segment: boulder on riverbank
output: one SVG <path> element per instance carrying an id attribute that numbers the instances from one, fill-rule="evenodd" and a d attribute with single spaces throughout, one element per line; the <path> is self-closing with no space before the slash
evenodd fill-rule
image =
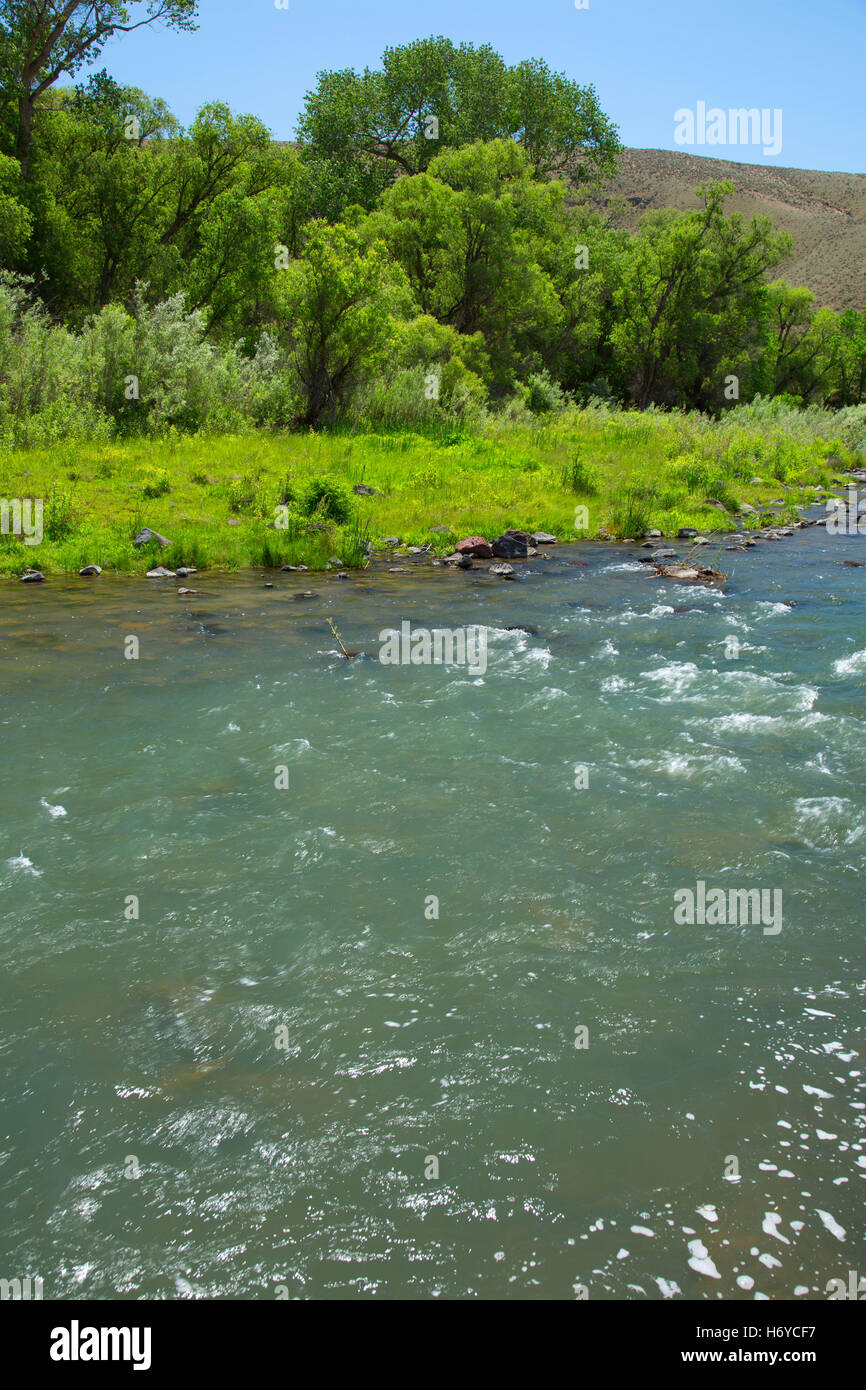
<path id="1" fill-rule="evenodd" d="M 459 541 L 455 548 L 456 553 L 465 557 L 487 559 L 494 558 L 494 552 L 490 543 L 484 538 L 477 536 L 472 536 Z"/>
<path id="2" fill-rule="evenodd" d="M 158 543 L 163 548 L 171 546 L 172 542 L 158 533 L 149 528 L 143 528 L 133 540 L 132 544 L 137 549 L 153 542 Z"/>
<path id="3" fill-rule="evenodd" d="M 498 559 L 506 560 L 527 558 L 530 549 L 528 532 L 505 532 L 492 543 L 492 555 Z"/>

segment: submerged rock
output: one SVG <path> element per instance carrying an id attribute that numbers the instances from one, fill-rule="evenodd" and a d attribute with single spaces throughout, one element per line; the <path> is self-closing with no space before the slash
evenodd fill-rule
<path id="1" fill-rule="evenodd" d="M 318 593 L 313 591 L 302 591 L 297 593 L 293 596 L 295 600 L 303 600 L 314 599 L 319 597 Z"/>
<path id="2" fill-rule="evenodd" d="M 693 581 L 699 578 L 700 572 L 697 568 L 684 565 L 669 565 L 661 567 L 660 572 L 667 577 L 685 581 Z"/>
<path id="3" fill-rule="evenodd" d="M 498 564 L 489 567 L 489 574 L 504 578 L 514 578 L 514 567 L 508 564 Z"/>
<path id="4" fill-rule="evenodd" d="M 20 583 L 38 583 L 46 581 L 43 573 L 35 570 L 27 570 L 20 578 Z"/>
<path id="5" fill-rule="evenodd" d="M 196 568 L 192 567 L 179 567 L 176 572 L 179 578 L 186 578 L 198 572 Z"/>
<path id="6" fill-rule="evenodd" d="M 682 564 L 657 564 L 656 569 L 660 577 L 669 578 L 680 582 L 701 583 L 710 585 L 723 583 L 726 577 L 720 572 L 710 568 L 703 568 Z"/>

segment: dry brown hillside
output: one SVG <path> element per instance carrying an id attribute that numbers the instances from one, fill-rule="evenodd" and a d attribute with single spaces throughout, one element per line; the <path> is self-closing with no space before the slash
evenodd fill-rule
<path id="1" fill-rule="evenodd" d="M 636 228 L 641 213 L 651 208 L 672 207 L 686 211 L 698 205 L 693 189 L 704 180 L 729 179 L 738 189 L 726 206 L 745 215 L 762 214 L 770 216 L 777 228 L 790 232 L 794 240 L 794 255 L 774 271 L 772 276 L 811 288 L 818 303 L 838 308 L 866 308 L 866 175 L 757 166 L 677 152 L 624 149 L 618 175 L 604 184 L 603 204 L 616 194 L 625 197 L 628 205 L 625 215 L 616 219 L 618 225 Z"/>

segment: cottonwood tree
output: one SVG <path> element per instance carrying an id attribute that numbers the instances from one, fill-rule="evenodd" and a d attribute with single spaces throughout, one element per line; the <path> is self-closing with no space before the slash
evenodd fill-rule
<path id="1" fill-rule="evenodd" d="M 524 146 L 540 180 L 554 173 L 577 182 L 614 172 L 620 145 L 614 125 L 600 108 L 595 90 L 551 71 L 542 60 L 529 60 L 511 68 L 489 45 L 455 44 L 440 36 L 385 49 L 381 69 L 321 71 L 317 89 L 309 93 L 297 128 L 308 159 L 338 161 L 348 182 L 348 169 L 356 169 L 354 198 L 370 209 L 383 187 L 399 175 L 423 172 L 440 152 L 482 141 L 509 138 Z"/>
<path id="2" fill-rule="evenodd" d="M 393 319 L 409 316 L 412 304 L 405 278 L 380 241 L 371 241 L 353 228 L 313 223 L 301 255 L 285 269 L 278 270 L 276 296 L 281 333 L 298 396 L 297 423 L 315 427 L 327 413 L 333 421 L 362 378 L 369 376 L 385 364 L 393 337 Z"/>
<path id="3" fill-rule="evenodd" d="M 696 190 L 705 203 L 701 211 L 683 214 L 668 210 L 648 213 L 630 247 L 614 297 L 615 322 L 609 335 L 614 366 L 623 374 L 632 397 L 642 410 L 653 403 L 710 407 L 734 352 L 748 347 L 750 326 L 761 323 L 767 292 L 765 273 L 791 252 L 792 240 L 787 234 L 775 232 L 769 217 L 755 217 L 747 224 L 739 214 L 724 215 L 724 202 L 734 191 L 732 183 L 705 183 Z"/>
<path id="4" fill-rule="evenodd" d="M 524 151 L 511 140 L 498 140 L 443 152 L 430 165 L 426 173 L 398 180 L 384 195 L 381 209 L 369 218 L 405 272 L 421 310 L 465 335 L 482 332 L 491 363 L 493 389 L 500 393 L 510 388 L 519 371 L 544 364 L 545 347 L 560 336 L 564 313 L 554 280 L 542 263 L 558 259 L 568 265 L 567 240 L 569 222 L 564 185 L 558 182 L 539 183 Z"/>
<path id="5" fill-rule="evenodd" d="M 28 173 L 36 107 L 40 98 L 65 74 L 71 76 L 96 59 L 112 36 L 160 23 L 181 31 L 196 28 L 197 0 L 143 0 L 126 5 L 115 0 L 0 0 L 0 76 L 5 95 L 18 104 L 15 122 L 14 151 L 24 174 Z"/>

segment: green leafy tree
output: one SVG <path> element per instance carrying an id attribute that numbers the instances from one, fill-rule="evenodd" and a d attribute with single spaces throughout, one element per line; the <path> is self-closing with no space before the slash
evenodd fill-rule
<path id="1" fill-rule="evenodd" d="M 298 394 L 297 421 L 305 426 L 316 426 L 328 413 L 332 422 L 364 377 L 381 369 L 393 339 L 393 318 L 407 316 L 411 310 L 411 299 L 403 272 L 393 261 L 383 243 L 369 240 L 352 228 L 314 223 L 299 258 L 277 273 L 276 297 L 281 335 Z"/>
<path id="2" fill-rule="evenodd" d="M 381 70 L 320 72 L 317 89 L 309 93 L 298 127 L 308 158 L 335 161 L 348 184 L 348 170 L 356 169 L 352 200 L 370 208 L 383 188 L 399 174 L 423 173 L 440 151 L 501 138 L 512 138 L 524 146 L 540 179 L 555 173 L 578 181 L 613 171 L 620 146 L 615 127 L 602 112 L 594 89 L 550 71 L 540 59 L 509 67 L 489 45 L 456 44 L 439 36 L 384 50 Z"/>
<path id="3" fill-rule="evenodd" d="M 19 202 L 20 168 L 15 160 L 0 154 L 0 267 L 11 268 L 21 261 L 31 230 L 32 224 L 31 213 Z"/>
<path id="4" fill-rule="evenodd" d="M 251 116 L 234 116 L 223 103 L 205 106 L 186 133 L 164 105 L 101 74 L 84 88 L 51 94 L 34 141 L 29 189 L 36 225 L 26 267 L 34 274 L 47 274 L 46 292 L 57 307 L 77 319 L 117 299 L 130 306 L 137 282 L 148 281 L 153 298 L 167 297 L 196 283 L 195 307 L 202 307 L 206 296 L 215 296 L 226 277 L 242 283 L 246 269 L 239 261 L 255 248 L 252 242 L 237 246 L 237 258 L 220 260 L 214 244 L 214 204 L 229 201 L 235 190 L 252 201 L 277 178 L 265 126 Z"/>
<path id="5" fill-rule="evenodd" d="M 750 325 L 761 322 L 766 292 L 765 272 L 789 254 L 792 244 L 790 236 L 775 233 L 768 218 L 754 217 L 747 226 L 739 214 L 724 216 L 724 201 L 734 190 L 730 183 L 702 184 L 697 191 L 705 203 L 701 211 L 683 214 L 667 210 L 648 214 L 632 242 L 614 298 L 615 321 L 611 331 L 612 364 L 637 404 L 644 409 L 652 402 L 714 408 L 721 404 L 723 376 L 737 355 L 749 350 Z"/>
<path id="6" fill-rule="evenodd" d="M 543 362 L 545 349 L 561 330 L 563 310 L 553 279 L 541 262 L 554 259 L 556 244 L 564 257 L 569 218 L 563 184 L 536 182 L 527 154 L 511 140 L 498 140 L 442 152 L 425 173 L 399 180 L 383 196 L 381 210 L 371 216 L 370 223 L 383 238 L 403 267 L 421 310 L 465 335 L 482 334 L 489 354 L 493 389 L 500 393 L 512 388 L 516 374 Z"/>
<path id="7" fill-rule="evenodd" d="M 0 0 L 0 75 L 4 91 L 16 104 L 14 151 L 24 174 L 28 174 L 35 112 L 39 99 L 65 74 L 73 77 L 83 66 L 93 63 L 111 37 L 161 22 L 181 31 L 194 28 L 198 0 L 144 0 L 140 3 L 123 4 L 115 0 Z"/>

